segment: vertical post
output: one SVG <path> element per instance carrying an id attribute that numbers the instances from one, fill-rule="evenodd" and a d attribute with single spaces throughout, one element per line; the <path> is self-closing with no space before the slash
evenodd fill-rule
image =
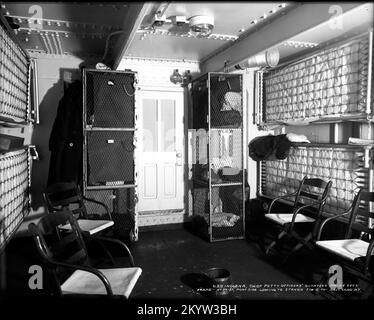
<path id="1" fill-rule="evenodd" d="M 371 96 L 372 92 L 371 93 L 372 85 L 372 68 L 373 68 L 372 64 L 373 48 L 372 49 L 373 43 L 373 29 L 371 29 L 369 33 L 369 47 L 368 68 L 368 72 L 367 91 L 366 112 L 367 116 L 372 116 Z M 369 157 L 373 155 L 372 151 L 367 156 L 365 153 L 365 158 L 367 158 L 370 163 L 369 168 L 369 192 L 373 192 L 373 171 L 372 158 Z M 371 127 L 372 123 L 368 120 L 368 139 L 371 139 Z M 372 218 L 369 218 L 369 227 L 372 227 L 374 222 Z M 371 202 L 369 205 L 369 210 L 373 212 L 373 205 Z M 366 152 L 369 153 L 369 150 Z"/>
<path id="2" fill-rule="evenodd" d="M 337 144 L 338 142 L 339 144 L 339 130 L 340 126 L 339 123 L 334 123 L 334 130 L 333 130 L 334 132 L 333 143 Z"/>
<path id="3" fill-rule="evenodd" d="M 254 118 L 253 116 L 254 123 L 258 125 L 259 123 L 259 112 L 258 95 L 259 97 L 258 90 L 258 71 L 256 71 L 254 75 L 255 79 L 255 91 L 254 93 L 255 97 L 254 102 L 255 100 L 254 107 Z"/>
<path id="4" fill-rule="evenodd" d="M 373 29 L 371 29 L 369 33 L 369 48 L 368 67 L 368 75 L 367 88 L 367 92 L 366 111 L 367 115 L 372 115 L 371 100 L 372 79 L 372 63 L 373 47 L 372 49 L 373 43 Z"/>
<path id="5" fill-rule="evenodd" d="M 369 176 L 369 192 L 373 192 L 374 186 L 373 188 L 374 178 L 373 157 L 373 149 L 371 149 L 370 152 L 370 157 Z M 374 220 L 373 218 L 369 218 L 369 226 L 371 229 L 374 225 Z M 369 207 L 370 212 L 374 212 L 373 207 L 374 207 L 372 202 L 370 202 Z"/>
<path id="6" fill-rule="evenodd" d="M 34 120 L 31 114 L 31 81 L 32 65 L 32 61 L 30 60 L 28 60 L 27 77 L 27 90 L 26 109 L 26 119 L 24 120 L 33 122 Z"/>
<path id="7" fill-rule="evenodd" d="M 39 104 L 39 100 L 38 81 L 37 60 L 36 59 L 32 59 L 33 64 L 34 86 L 33 84 L 34 90 L 34 97 L 35 111 L 35 120 L 36 124 L 38 124 L 40 123 Z"/>
<path id="8" fill-rule="evenodd" d="M 83 161 L 82 165 L 83 169 L 83 173 L 82 192 L 84 196 L 86 196 L 87 180 L 87 127 L 87 122 L 86 124 L 87 116 L 87 112 L 86 99 L 87 89 L 86 87 L 87 79 L 86 69 L 83 69 L 82 80 L 82 84 L 83 88 L 82 92 L 83 96 L 82 99 L 83 103 L 82 114 L 83 137 L 83 149 L 82 147 L 83 153 L 82 159 Z"/>
<path id="9" fill-rule="evenodd" d="M 246 157 L 247 132 L 248 125 L 247 122 L 247 118 L 248 98 L 246 94 L 244 100 L 244 92 L 247 92 L 247 87 L 244 88 L 244 83 L 246 83 L 247 85 L 247 81 L 244 82 L 244 74 L 239 75 L 241 84 L 241 90 L 242 112 L 243 110 L 242 117 L 242 185 L 242 207 L 242 219 L 243 232 L 242 236 L 245 237 L 245 225 L 246 209 L 245 204 L 246 206 L 246 195 L 245 191 L 246 185 L 246 177 L 245 173 L 247 172 Z"/>
<path id="10" fill-rule="evenodd" d="M 6 254 L 5 250 L 1 253 L 0 254 L 0 296 L 3 295 L 5 296 L 6 292 Z"/>
<path id="11" fill-rule="evenodd" d="M 140 116 L 139 113 L 140 106 L 136 103 L 139 101 L 137 91 L 136 89 L 134 97 L 134 129 L 135 127 L 134 134 L 134 145 L 135 147 L 133 155 L 134 157 L 134 185 L 135 183 L 134 192 L 134 224 L 133 228 L 132 241 L 138 241 L 138 204 L 139 200 L 138 195 L 138 173 L 137 169 L 138 157 L 139 147 L 138 142 L 139 144 L 138 134 L 139 130 L 138 125 L 139 127 L 138 120 Z M 134 81 L 138 82 L 137 77 L 137 72 L 134 75 Z"/>
<path id="12" fill-rule="evenodd" d="M 207 151 L 208 150 L 208 168 L 209 190 L 209 206 L 210 210 L 209 219 L 209 239 L 211 243 L 212 241 L 212 229 L 213 231 L 212 225 L 212 221 L 213 221 L 212 217 L 213 211 L 212 200 L 212 196 L 211 175 L 211 152 L 210 148 L 211 144 L 211 88 L 210 84 L 211 80 L 211 73 L 208 73 L 207 85 L 208 89 L 208 137 L 207 141 L 208 145 Z"/>

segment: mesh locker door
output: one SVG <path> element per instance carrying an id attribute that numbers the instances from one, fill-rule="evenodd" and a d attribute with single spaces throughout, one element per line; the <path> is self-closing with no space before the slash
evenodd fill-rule
<path id="1" fill-rule="evenodd" d="M 86 197 L 99 201 L 103 203 L 107 206 L 110 213 L 112 214 L 113 212 L 113 201 L 114 197 L 113 194 L 113 190 L 87 190 L 86 193 Z M 93 202 L 87 201 L 85 201 L 85 205 L 87 209 L 88 212 L 91 213 L 101 216 L 101 219 L 108 219 L 108 217 L 105 217 L 106 212 L 104 207 L 100 205 Z"/>
<path id="2" fill-rule="evenodd" d="M 243 222 L 244 218 L 243 199 L 243 185 L 237 186 L 229 186 L 212 188 L 212 206 L 213 211 L 211 216 L 212 236 L 211 234 L 212 241 L 226 239 L 242 237 L 244 232 Z M 213 194 L 217 194 L 214 200 Z"/>
<path id="3" fill-rule="evenodd" d="M 5 248 L 6 244 L 11 238 L 29 212 L 30 201 L 29 196 L 29 174 L 30 172 L 28 151 L 24 150 L 19 150 L 0 155 L 0 253 Z"/>
<path id="4" fill-rule="evenodd" d="M 86 76 L 86 86 L 87 124 L 94 127 L 109 128 L 130 128 L 134 127 L 134 104 L 135 100 L 134 95 L 135 91 L 134 84 L 134 73 L 128 73 L 87 71 Z"/>
<path id="5" fill-rule="evenodd" d="M 113 190 L 114 194 L 114 199 L 113 203 L 114 209 L 113 216 L 114 224 L 114 229 L 117 235 L 122 236 L 128 236 L 131 230 L 133 230 L 135 225 L 135 188 L 121 188 Z"/>
<path id="6" fill-rule="evenodd" d="M 107 206 L 112 216 L 114 223 L 114 231 L 119 236 L 128 236 L 130 232 L 135 226 L 135 188 L 115 188 L 117 189 L 101 190 L 87 190 L 86 195 L 89 198 L 94 199 L 103 203 Z M 108 219 L 105 215 L 105 209 L 100 205 L 86 201 L 85 204 L 88 212 L 101 216 L 101 219 Z"/>
<path id="7" fill-rule="evenodd" d="M 133 161 L 134 146 L 133 141 L 134 133 L 129 131 L 114 131 L 102 132 L 102 131 L 87 132 L 87 178 L 89 186 L 99 185 L 122 184 L 134 184 L 134 159 Z"/>
<path id="8" fill-rule="evenodd" d="M 241 128 L 243 120 L 242 84 L 240 75 L 233 75 L 218 73 L 211 73 L 209 78 L 210 82 L 209 99 L 210 97 L 210 128 Z"/>

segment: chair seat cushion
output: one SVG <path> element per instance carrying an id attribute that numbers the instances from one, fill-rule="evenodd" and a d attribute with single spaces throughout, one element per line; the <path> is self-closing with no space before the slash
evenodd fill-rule
<path id="1" fill-rule="evenodd" d="M 82 232 L 87 233 L 91 235 L 95 234 L 114 225 L 114 222 L 111 220 L 96 220 L 82 219 L 78 219 L 77 221 L 80 228 Z M 71 230 L 71 226 L 68 222 L 68 224 L 58 227 L 61 229 L 66 230 Z"/>
<path id="2" fill-rule="evenodd" d="M 281 225 L 285 225 L 286 224 L 291 223 L 293 217 L 293 213 L 272 213 L 270 214 L 265 214 L 265 217 Z M 296 223 L 302 223 L 313 222 L 316 220 L 312 218 L 299 213 L 296 217 L 295 222 Z"/>
<path id="3" fill-rule="evenodd" d="M 106 295 L 107 292 L 103 283 L 97 276 L 89 272 L 77 270 L 62 284 L 61 289 L 63 294 L 87 294 Z M 131 267 L 129 268 L 99 269 L 109 281 L 114 295 L 120 295 L 128 298 L 132 291 L 138 279 L 142 272 L 142 269 L 138 267 Z"/>
<path id="4" fill-rule="evenodd" d="M 316 242 L 317 246 L 321 247 L 329 251 L 346 259 L 353 261 L 358 258 L 366 256 L 367 251 L 368 249 L 369 243 L 359 239 L 343 239 L 341 240 L 330 240 L 318 241 Z"/>

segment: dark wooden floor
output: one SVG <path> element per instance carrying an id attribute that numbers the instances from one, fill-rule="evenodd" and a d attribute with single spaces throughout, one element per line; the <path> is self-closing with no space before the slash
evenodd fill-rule
<path id="1" fill-rule="evenodd" d="M 163 230 L 140 232 L 139 241 L 134 243 L 128 243 L 133 254 L 136 264 L 142 268 L 143 272 L 136 285 L 131 295 L 131 299 L 192 299 L 205 300 L 212 297 L 211 292 L 198 289 L 207 287 L 205 271 L 210 268 L 223 268 L 229 270 L 231 277 L 230 293 L 222 299 L 249 300 L 269 299 L 274 300 L 320 300 L 326 299 L 326 295 L 318 295 L 310 291 L 309 285 L 313 285 L 323 273 L 327 271 L 330 262 L 308 251 L 296 254 L 286 265 L 282 265 L 277 257 L 266 257 L 257 240 L 262 238 L 261 233 L 252 238 L 254 232 L 248 231 L 246 240 L 232 240 L 210 243 L 197 236 L 189 229 L 184 226 L 179 226 L 171 230 Z M 34 295 L 37 293 L 29 289 L 28 282 L 30 275 L 28 271 L 31 265 L 40 263 L 33 239 L 28 237 L 14 237 L 7 246 L 0 265 L 2 278 L 3 293 L 10 296 L 19 295 Z M 116 254 L 116 261 L 119 267 L 125 265 L 127 261 Z"/>
<path id="2" fill-rule="evenodd" d="M 206 242 L 197 236 L 184 229 L 177 230 L 148 232 L 140 235 L 140 240 L 131 248 L 137 263 L 143 268 L 143 274 L 133 293 L 133 297 L 160 298 L 181 298 L 204 299 L 207 293 L 203 291 L 196 291 L 200 281 L 204 280 L 203 274 L 207 269 L 215 267 L 228 269 L 231 275 L 230 298 L 245 299 L 318 299 L 318 297 L 310 292 L 280 291 L 281 286 L 287 284 L 294 285 L 302 283 L 297 279 L 274 266 L 271 262 L 266 260 L 262 252 L 257 245 L 246 240 L 233 240 L 211 243 Z M 277 286 L 277 291 L 271 291 L 270 287 L 265 288 L 265 284 Z"/>
<path id="3" fill-rule="evenodd" d="M 130 244 L 131 250 L 137 265 L 141 266 L 143 272 L 132 294 L 132 298 L 163 299 L 206 299 L 210 297 L 210 293 L 205 291 L 199 291 L 198 288 L 204 287 L 206 278 L 203 273 L 208 269 L 215 267 L 228 269 L 231 275 L 230 294 L 224 298 L 240 299 L 323 299 L 307 290 L 295 291 L 295 285 L 305 284 L 302 272 L 296 272 L 305 269 L 294 265 L 295 273 L 290 266 L 280 266 L 266 258 L 256 243 L 246 240 L 233 240 L 211 243 L 207 242 L 182 227 L 173 230 L 151 231 L 140 233 L 138 242 Z M 6 294 L 34 294 L 28 287 L 28 280 L 30 276 L 28 272 L 30 265 L 38 263 L 38 256 L 32 238 L 13 238 L 6 249 L 5 263 L 2 267 L 2 272 L 6 274 Z M 118 258 L 118 264 L 121 265 L 125 262 Z M 272 287 L 265 287 L 265 285 L 272 285 Z"/>

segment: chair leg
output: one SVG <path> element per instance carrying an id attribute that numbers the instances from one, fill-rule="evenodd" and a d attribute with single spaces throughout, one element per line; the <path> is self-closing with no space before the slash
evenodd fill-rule
<path id="1" fill-rule="evenodd" d="M 105 246 L 105 245 L 100 242 L 101 241 L 96 241 L 96 244 L 97 242 L 100 246 L 102 248 L 109 258 L 113 266 L 115 266 L 115 261 L 112 255 L 109 251 Z"/>
<path id="2" fill-rule="evenodd" d="M 290 234 L 300 242 L 292 248 L 292 249 L 286 256 L 283 260 L 282 263 L 285 264 L 291 255 L 298 251 L 299 250 L 303 247 L 306 246 L 310 249 L 312 249 L 312 247 L 309 242 L 312 238 L 312 234 L 308 234 L 307 236 L 303 238 L 294 232 Z"/>
<path id="3" fill-rule="evenodd" d="M 287 233 L 286 231 L 283 231 L 279 233 L 276 240 L 275 240 L 267 247 L 266 251 L 266 255 L 269 255 L 271 249 L 277 244 L 280 239 L 284 237 Z"/>
<path id="4" fill-rule="evenodd" d="M 282 264 L 285 264 L 288 260 L 290 256 L 299 250 L 304 246 L 304 243 L 298 243 L 297 245 L 292 248 L 292 249 L 286 256 L 282 261 Z"/>
<path id="5" fill-rule="evenodd" d="M 367 287 L 363 290 L 363 293 L 361 298 L 364 299 L 374 299 L 374 285 L 371 283 L 369 283 Z"/>

